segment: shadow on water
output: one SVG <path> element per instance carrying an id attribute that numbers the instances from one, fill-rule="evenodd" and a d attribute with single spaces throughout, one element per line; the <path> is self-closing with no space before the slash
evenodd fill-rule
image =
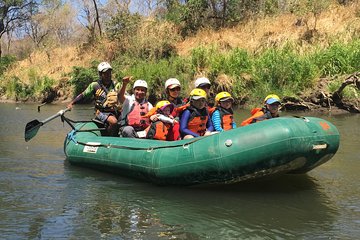
<path id="1" fill-rule="evenodd" d="M 99 236 L 148 239 L 164 238 L 197 239 L 210 238 L 217 239 L 242 238 L 272 238 L 276 237 L 288 239 L 309 236 L 324 236 L 324 231 L 331 236 L 331 227 L 338 210 L 332 207 L 331 200 L 323 193 L 316 180 L 306 175 L 290 175 L 256 181 L 223 186 L 165 187 L 154 186 L 150 184 L 78 167 L 65 163 L 65 177 L 68 182 L 59 197 L 61 201 L 58 214 L 43 222 L 42 218 L 35 218 L 33 229 L 41 229 L 43 236 L 79 237 L 84 236 Z M 62 230 L 61 233 L 53 230 L 55 225 Z"/>

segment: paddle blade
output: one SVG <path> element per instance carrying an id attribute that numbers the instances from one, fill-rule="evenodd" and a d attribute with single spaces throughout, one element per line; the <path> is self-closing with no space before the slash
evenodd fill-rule
<path id="1" fill-rule="evenodd" d="M 26 142 L 33 138 L 37 133 L 39 129 L 43 124 L 44 123 L 37 121 L 39 120 L 34 120 L 26 124 L 25 131 L 25 140 Z"/>

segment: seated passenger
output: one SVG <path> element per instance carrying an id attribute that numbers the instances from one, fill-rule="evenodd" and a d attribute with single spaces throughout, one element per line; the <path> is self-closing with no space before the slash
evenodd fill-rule
<path id="1" fill-rule="evenodd" d="M 118 85 L 112 79 L 112 68 L 110 64 L 106 62 L 101 62 L 97 67 L 99 75 L 99 80 L 93 82 L 88 85 L 86 89 L 70 102 L 66 107 L 71 109 L 73 105 L 81 101 L 85 98 L 89 97 L 93 97 L 95 105 L 95 117 L 96 121 L 100 122 L 106 127 L 105 135 L 116 136 L 118 135 L 118 119 L 120 115 L 120 107 L 118 103 L 117 96 Z"/>
<path id="2" fill-rule="evenodd" d="M 129 78 L 123 78 L 123 84 L 118 94 L 119 101 L 123 104 L 122 112 L 121 117 L 119 134 L 123 137 L 138 138 L 145 138 L 146 134 L 144 130 L 151 124 L 149 118 L 143 118 L 153 107 L 151 103 L 147 101 L 146 96 L 148 86 L 145 80 L 136 80 L 133 86 L 133 91 L 134 93 L 130 96 L 125 94 L 126 87 L 130 80 Z"/>
<path id="3" fill-rule="evenodd" d="M 175 140 L 179 140 L 177 139 L 169 139 L 169 133 L 173 131 L 173 128 L 174 124 L 178 124 L 178 123 L 171 114 L 174 108 L 174 105 L 168 101 L 164 100 L 166 101 L 160 101 L 155 105 L 157 106 L 148 113 L 151 114 L 150 119 L 152 122 L 150 126 L 146 128 L 146 138 L 150 139 L 165 140 L 171 141 Z M 153 112 L 155 113 L 150 113 Z"/>
<path id="4" fill-rule="evenodd" d="M 169 78 L 165 83 L 165 92 L 167 100 L 171 103 L 174 104 L 174 109 L 172 113 L 172 115 L 177 121 L 173 126 L 167 137 L 169 141 L 179 140 L 180 138 L 180 132 L 179 130 L 180 126 L 178 122 L 179 120 L 179 113 L 183 111 L 183 106 L 187 103 L 181 98 L 180 94 L 181 90 L 181 85 L 179 80 L 175 78 Z"/>
<path id="5" fill-rule="evenodd" d="M 231 129 L 236 128 L 236 124 L 234 121 L 233 115 L 232 104 L 234 100 L 230 94 L 231 93 L 225 92 L 221 92 L 216 95 L 215 100 L 215 101 L 217 105 L 214 112 L 213 112 L 211 117 L 212 121 L 215 131 L 220 132 Z"/>
<path id="6" fill-rule="evenodd" d="M 205 91 L 207 95 L 207 106 L 208 110 L 211 108 L 213 108 L 215 104 L 214 105 L 214 100 L 213 95 L 210 91 L 212 85 L 209 79 L 205 77 L 200 77 L 196 79 L 194 83 L 195 88 L 199 88 Z"/>
<path id="7" fill-rule="evenodd" d="M 181 89 L 181 85 L 178 79 L 174 78 L 169 78 L 165 83 L 165 91 L 167 100 L 171 103 L 174 104 L 175 107 L 178 107 L 184 105 L 185 103 L 181 97 L 180 96 Z"/>
<path id="8" fill-rule="evenodd" d="M 207 110 L 206 103 L 206 92 L 201 89 L 196 88 L 191 91 L 190 96 L 190 105 L 182 113 L 180 121 L 180 132 L 183 139 L 187 139 L 202 136 L 210 135 L 213 130 L 213 126 Z"/>
<path id="9" fill-rule="evenodd" d="M 281 104 L 280 99 L 278 96 L 274 94 L 269 94 L 264 100 L 264 107 L 262 108 L 256 108 L 251 111 L 252 116 L 245 120 L 241 123 L 241 126 L 245 126 L 250 124 L 269 119 L 279 117 L 279 108 Z"/>

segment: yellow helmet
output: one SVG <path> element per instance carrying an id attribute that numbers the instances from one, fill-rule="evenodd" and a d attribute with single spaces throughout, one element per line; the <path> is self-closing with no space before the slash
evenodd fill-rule
<path id="1" fill-rule="evenodd" d="M 272 104 L 276 102 L 281 103 L 280 100 L 280 99 L 277 95 L 273 94 L 268 95 L 264 100 L 264 103 L 267 104 Z"/>
<path id="2" fill-rule="evenodd" d="M 233 100 L 232 101 L 234 100 L 230 93 L 226 92 L 222 92 L 218 93 L 215 97 L 215 100 L 218 104 L 219 102 L 220 101 L 225 101 L 229 99 Z"/>
<path id="3" fill-rule="evenodd" d="M 197 100 L 201 98 L 205 98 L 205 99 L 207 98 L 207 94 L 206 93 L 203 89 L 197 88 L 193 89 L 190 93 L 190 99 L 192 99 Z"/>
<path id="4" fill-rule="evenodd" d="M 171 113 L 174 108 L 174 105 L 168 101 L 166 100 L 161 100 L 163 101 L 159 101 L 156 105 L 155 107 L 157 111 L 158 110 L 160 109 L 161 111 L 168 106 L 170 107 L 170 111 Z"/>

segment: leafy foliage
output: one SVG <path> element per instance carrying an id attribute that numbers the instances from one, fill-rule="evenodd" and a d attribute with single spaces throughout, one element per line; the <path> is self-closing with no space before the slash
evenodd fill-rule
<path id="1" fill-rule="evenodd" d="M 332 45 L 327 49 L 323 50 L 319 50 L 313 57 L 315 64 L 320 68 L 323 77 L 327 76 L 331 76 L 339 74 L 351 73 L 360 69 L 360 40 L 356 40 L 351 43 L 346 45 L 342 43 L 337 42 Z"/>
<path id="2" fill-rule="evenodd" d="M 70 84 L 74 86 L 74 90 L 73 94 L 76 95 L 80 94 L 90 83 L 97 80 L 98 78 L 98 74 L 95 67 L 89 69 L 87 68 L 75 66 L 74 65 L 72 73 L 71 71 L 71 77 Z"/>
<path id="3" fill-rule="evenodd" d="M 16 61 L 16 58 L 13 56 L 7 55 L 3 57 L 0 57 L 0 76 L 2 76 L 7 69 L 12 64 Z"/>

